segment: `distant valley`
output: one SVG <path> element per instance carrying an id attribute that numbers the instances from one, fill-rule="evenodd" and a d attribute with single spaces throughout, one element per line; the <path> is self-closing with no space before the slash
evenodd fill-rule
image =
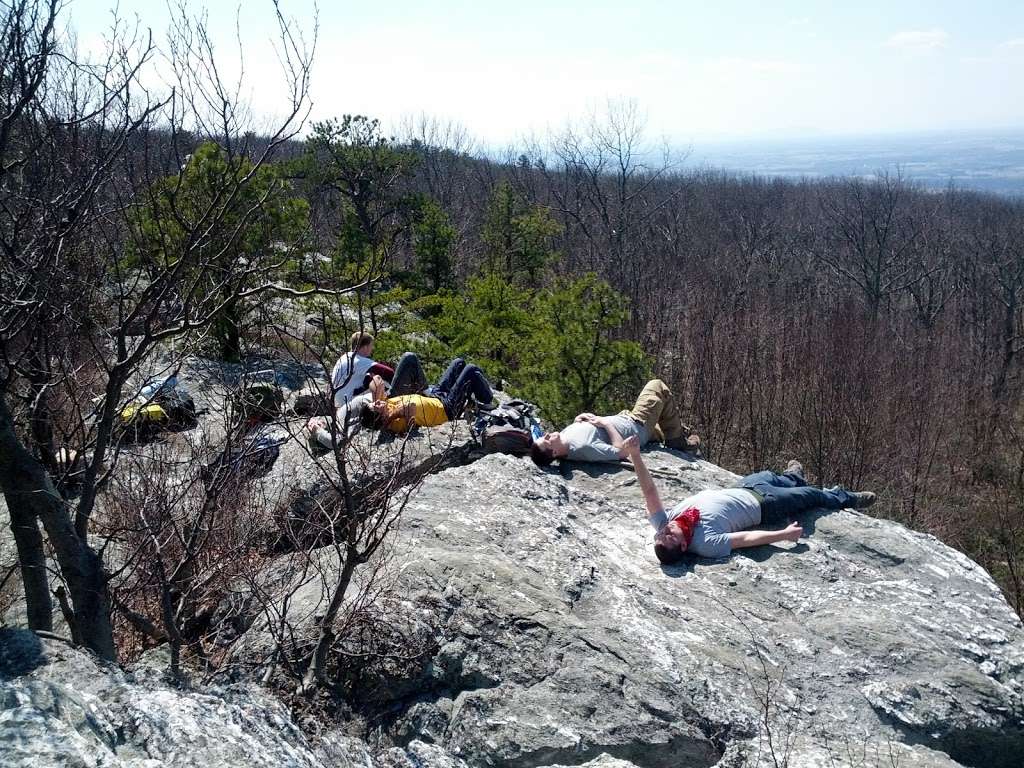
<path id="1" fill-rule="evenodd" d="M 877 136 L 873 137 L 709 143 L 692 143 L 686 163 L 687 167 L 705 167 L 770 176 L 818 178 L 832 176 L 853 176 L 872 177 L 883 171 L 895 172 L 899 168 L 905 177 L 933 189 L 945 188 L 952 182 L 958 187 L 1013 196 L 1024 195 L 1024 130 L 983 133 L 957 133 Z"/>

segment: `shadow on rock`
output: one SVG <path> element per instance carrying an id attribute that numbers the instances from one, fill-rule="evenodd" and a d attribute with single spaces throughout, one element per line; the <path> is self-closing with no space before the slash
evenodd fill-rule
<path id="1" fill-rule="evenodd" d="M 33 632 L 29 630 L 5 628 L 0 630 L 0 679 L 9 679 L 28 674 L 46 662 L 45 656 L 40 638 Z"/>
<path id="2" fill-rule="evenodd" d="M 762 546 L 744 549 L 736 552 L 735 554 L 757 562 L 765 562 L 771 558 L 780 555 L 799 555 L 810 551 L 810 547 L 805 543 L 801 542 L 792 547 L 782 547 L 771 544 Z"/>

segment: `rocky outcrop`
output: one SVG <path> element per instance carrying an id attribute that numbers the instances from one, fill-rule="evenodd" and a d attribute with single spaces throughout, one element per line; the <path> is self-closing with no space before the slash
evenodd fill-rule
<path id="1" fill-rule="evenodd" d="M 314 746 L 292 721 L 285 707 L 271 696 L 246 686 L 190 691 L 175 688 L 161 681 L 158 674 L 143 665 L 129 673 L 101 663 L 59 641 L 43 640 L 28 631 L 0 630 L 0 763 L 7 768 L 39 768 L 75 766 L 85 768 L 154 768 L 158 766 L 264 768 L 366 765 L 367 756 L 358 742 L 332 735 Z"/>
<path id="2" fill-rule="evenodd" d="M 406 677 L 377 680 L 358 704 L 383 736 L 374 749 L 394 744 L 425 765 L 453 759 L 472 765 L 540 766 L 615 759 L 641 766 L 738 764 L 787 758 L 790 765 L 847 764 L 851 754 L 875 754 L 879 765 L 924 765 L 1017 766 L 1024 747 L 1024 630 L 989 576 L 975 563 L 932 537 L 852 511 L 811 515 L 803 542 L 748 550 L 723 561 L 696 561 L 674 568 L 658 567 L 632 471 L 621 467 L 578 465 L 564 473 L 537 470 L 529 461 L 496 455 L 427 478 L 406 511 L 397 554 L 400 587 L 410 614 L 429 614 L 437 629 L 438 651 Z M 735 481 L 735 475 L 664 449 L 646 453 L 666 500 Z M 300 594 L 293 610 L 313 614 L 320 594 Z M 249 642 L 260 649 L 258 624 Z"/>
<path id="3" fill-rule="evenodd" d="M 810 515 L 805 540 L 742 551 L 723 561 L 695 561 L 667 569 L 656 564 L 634 474 L 626 467 L 585 465 L 542 471 L 523 459 L 494 455 L 477 459 L 459 424 L 453 433 L 427 431 L 413 439 L 433 472 L 410 499 L 392 557 L 395 625 L 417 622 L 434 633 L 429 655 L 404 669 L 369 674 L 350 703 L 362 726 L 363 741 L 334 734 L 325 723 L 315 743 L 298 729 L 280 704 L 253 685 L 183 691 L 165 684 L 147 666 L 128 673 L 100 665 L 76 650 L 20 632 L 0 637 L 0 765 L 350 765 L 420 767 L 589 765 L 598 768 L 681 766 L 1019 766 L 1024 749 L 1024 628 L 986 572 L 959 552 L 897 524 L 850 511 Z M 736 480 L 723 469 L 661 448 L 645 452 L 666 500 Z M 317 477 L 307 452 L 292 440 L 263 480 L 268 494 L 316 494 Z M 254 618 L 236 654 L 256 667 L 272 645 Z M 294 623 L 313 622 L 321 595 L 314 583 L 289 601 Z M 317 567 L 331 570 L 331 551 L 323 549 Z M 280 575 L 268 568 L 268 584 Z"/>

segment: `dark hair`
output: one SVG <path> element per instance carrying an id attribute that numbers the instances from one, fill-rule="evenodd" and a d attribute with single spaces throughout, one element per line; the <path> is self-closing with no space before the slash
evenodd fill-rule
<path id="1" fill-rule="evenodd" d="M 655 554 L 660 563 L 664 565 L 671 565 L 677 563 L 683 559 L 684 553 L 681 548 L 674 546 L 669 546 L 659 540 L 654 543 L 654 549 Z"/>
<path id="2" fill-rule="evenodd" d="M 536 465 L 543 468 L 548 466 L 555 460 L 554 452 L 549 448 L 542 446 L 538 442 L 533 442 L 530 449 L 530 456 Z"/>
<path id="3" fill-rule="evenodd" d="M 382 415 L 376 411 L 368 404 L 362 408 L 359 416 L 362 427 L 368 429 L 381 429 L 383 424 L 383 419 Z"/>

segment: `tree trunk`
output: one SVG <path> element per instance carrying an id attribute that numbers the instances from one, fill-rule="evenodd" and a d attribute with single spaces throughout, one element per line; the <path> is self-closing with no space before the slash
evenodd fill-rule
<path id="1" fill-rule="evenodd" d="M 311 690 L 315 682 L 325 682 L 326 676 L 327 654 L 335 639 L 333 628 L 356 567 L 356 553 L 352 547 L 348 547 L 345 560 L 335 586 L 331 600 L 319 624 L 318 640 L 313 652 L 310 663 L 303 678 L 301 690 L 306 693 Z"/>
<path id="2" fill-rule="evenodd" d="M 74 611 L 74 624 L 72 631 L 75 641 L 89 648 L 102 658 L 114 661 L 116 654 L 113 638 L 107 580 L 100 558 L 76 532 L 70 511 L 41 464 L 24 447 L 18 439 L 4 398 L 0 396 L 0 487 L 12 512 L 12 523 L 16 513 L 19 520 L 40 520 L 45 529 L 62 574 L 68 585 Z M 37 593 L 33 599 L 37 601 L 34 610 L 39 611 Z M 22 534 L 30 536 L 32 532 L 22 529 Z"/>
<path id="3" fill-rule="evenodd" d="M 19 498 L 5 495 L 10 515 L 10 526 L 16 542 L 21 576 L 26 603 L 29 628 L 35 630 L 52 631 L 53 627 L 51 602 L 42 537 L 35 517 L 26 511 Z M 0 476 L 7 473 L 4 460 L 0 457 Z"/>

